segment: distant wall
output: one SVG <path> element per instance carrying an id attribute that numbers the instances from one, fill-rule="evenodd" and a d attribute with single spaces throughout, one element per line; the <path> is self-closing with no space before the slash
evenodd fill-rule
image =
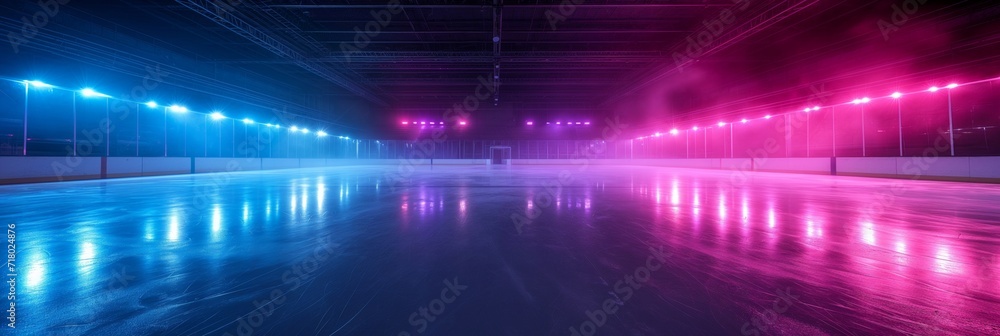
<path id="1" fill-rule="evenodd" d="M 686 159 L 601 159 L 589 160 L 557 159 L 511 160 L 512 165 L 625 165 L 746 171 L 779 172 L 898 178 L 990 182 L 1000 182 L 1000 157 L 947 157 L 863 158 L 852 157 L 846 158 Z M 0 157 L 0 184 L 26 183 L 144 176 L 328 167 L 345 166 L 395 165 L 431 165 L 432 160 L 365 159 L 239 158 L 111 157 Z M 433 165 L 468 165 L 485 166 L 489 159 L 435 159 Z"/>

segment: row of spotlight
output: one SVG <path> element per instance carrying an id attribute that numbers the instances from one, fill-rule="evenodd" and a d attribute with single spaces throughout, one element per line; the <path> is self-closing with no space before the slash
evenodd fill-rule
<path id="1" fill-rule="evenodd" d="M 97 91 L 92 88 L 83 88 L 77 92 L 82 96 L 88 98 L 101 98 L 114 99 L 132 103 L 145 105 L 147 108 L 154 109 L 161 107 L 156 101 L 149 101 L 144 103 L 114 98 L 111 96 Z M 225 119 L 236 119 L 227 117 L 219 111 L 214 111 L 208 114 L 190 111 L 187 107 L 176 104 L 162 107 L 171 112 L 181 114 L 191 112 L 206 115 L 212 119 L 217 121 Z M 69 89 L 63 88 L 36 80 L 23 80 L 22 83 L 27 87 L 38 89 L 57 89 L 69 91 L 74 91 Z M 287 128 L 290 133 L 294 133 L 309 134 L 313 132 L 306 128 L 300 128 L 297 126 L 292 126 Z M 267 123 L 260 123 L 266 127 L 276 129 L 282 129 L 283 125 Z M 251 118 L 245 118 L 241 120 L 244 124 L 251 125 L 256 124 Z M 321 130 L 314 133 L 319 137 L 326 137 L 330 135 L 326 132 Z M 349 140 L 350 138 L 346 136 L 337 136 L 341 139 Z"/>
<path id="2" fill-rule="evenodd" d="M 432 126 L 441 126 L 445 125 L 445 122 L 441 121 L 442 122 L 426 121 L 412 121 L 414 122 L 406 121 L 401 121 L 402 126 L 403 125 L 409 125 Z M 459 120 L 458 125 L 463 126 L 468 125 L 467 121 L 460 121 Z"/>
<path id="3" fill-rule="evenodd" d="M 560 126 L 564 125 L 568 126 L 579 125 L 590 125 L 591 123 L 592 122 L 586 121 L 582 121 L 584 122 L 578 121 L 574 122 L 570 121 L 566 122 L 558 121 L 553 122 L 549 121 L 550 122 L 545 122 L 545 125 L 553 125 Z M 527 121 L 524 123 L 528 126 L 532 126 L 536 124 L 534 121 Z"/>
<path id="4" fill-rule="evenodd" d="M 846 103 L 834 105 L 826 106 L 827 107 L 833 107 L 845 105 L 858 105 L 870 103 L 873 99 L 869 97 L 861 97 Z M 819 111 L 825 107 L 815 106 L 811 107 L 803 108 L 802 112 L 806 113 Z M 878 98 L 885 98 L 900 99 L 906 94 L 899 92 L 895 92 L 887 96 Z M 930 92 L 932 93 L 940 91 L 942 88 L 937 86 L 933 86 L 925 91 L 914 92 L 909 94 L 924 92 Z M 644 139 L 654 137 L 661 137 L 665 133 L 657 132 L 651 135 L 639 137 L 635 139 Z M 679 134 L 682 129 L 674 128 L 666 133 L 675 136 Z M 960 85 L 955 83 L 951 83 L 943 88 L 949 90 L 959 87 Z M 720 128 L 730 124 L 725 122 L 718 122 L 716 125 Z M 738 122 L 744 124 L 754 119 L 749 119 L 743 118 Z M 696 131 L 700 129 L 697 125 L 685 130 Z M 771 119 L 773 116 L 769 114 L 757 119 Z M 788 112 L 790 113 L 780 114 L 776 116 L 782 116 L 796 112 Z M 712 126 L 709 126 L 705 129 L 712 128 Z"/>

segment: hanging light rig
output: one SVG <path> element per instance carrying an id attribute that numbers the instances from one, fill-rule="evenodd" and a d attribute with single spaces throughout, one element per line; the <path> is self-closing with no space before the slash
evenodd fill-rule
<path id="1" fill-rule="evenodd" d="M 499 102 L 500 74 L 501 34 L 502 36 L 502 0 L 493 0 L 493 33 L 492 37 L 493 45 L 493 94 L 494 106 L 498 106 Z"/>

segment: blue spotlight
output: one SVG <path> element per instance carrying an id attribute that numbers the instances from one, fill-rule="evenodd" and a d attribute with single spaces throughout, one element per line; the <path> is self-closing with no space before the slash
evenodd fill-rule
<path id="1" fill-rule="evenodd" d="M 210 114 L 210 117 L 214 120 L 220 120 L 225 118 L 225 117 L 221 112 L 215 111 Z"/>
<path id="2" fill-rule="evenodd" d="M 32 80 L 30 81 L 25 81 L 25 83 L 35 88 L 40 88 L 38 89 L 45 88 L 50 88 L 53 86 L 52 85 L 36 80 Z"/>
<path id="3" fill-rule="evenodd" d="M 188 109 L 186 107 L 178 105 L 173 105 L 169 107 L 169 110 L 176 113 L 184 113 L 188 112 Z"/>
<path id="4" fill-rule="evenodd" d="M 150 108 L 154 108 L 158 107 L 158 104 L 154 101 L 148 101 L 150 102 L 146 102 L 145 105 Z"/>
<path id="5" fill-rule="evenodd" d="M 252 124 L 254 123 L 253 120 L 249 119 L 250 118 L 245 118 L 244 120 L 243 118 L 243 123 L 248 124 Z"/>
<path id="6" fill-rule="evenodd" d="M 85 88 L 79 91 L 84 97 L 95 97 L 108 98 L 111 96 L 98 92 L 91 88 Z"/>

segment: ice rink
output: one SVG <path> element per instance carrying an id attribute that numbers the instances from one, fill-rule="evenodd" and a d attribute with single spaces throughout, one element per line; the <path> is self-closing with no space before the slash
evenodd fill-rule
<path id="1" fill-rule="evenodd" d="M 16 224 L 17 332 L 24 335 L 88 334 L 232 335 L 665 335 L 999 335 L 1000 327 L 1000 189 L 997 185 L 827 176 L 615 166 L 420 167 L 370 166 L 178 176 L 2 186 L 3 221 Z"/>

